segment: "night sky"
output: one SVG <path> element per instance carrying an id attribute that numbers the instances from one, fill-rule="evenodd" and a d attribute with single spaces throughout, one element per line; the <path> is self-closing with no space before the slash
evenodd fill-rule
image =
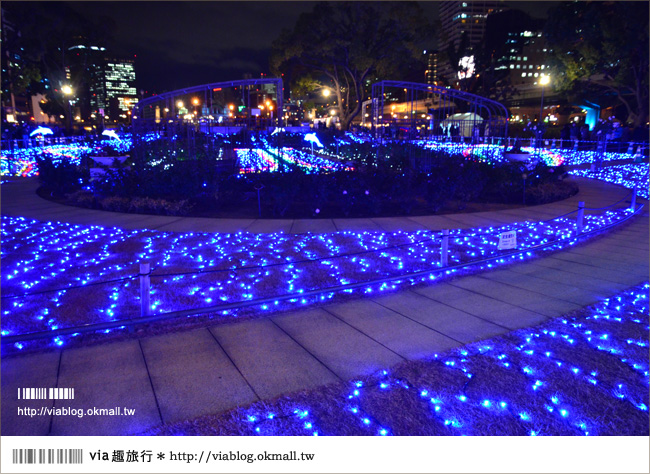
<path id="1" fill-rule="evenodd" d="M 241 79 L 246 72 L 258 77 L 261 72 L 269 73 L 268 60 L 272 41 L 278 37 L 283 28 L 292 28 L 301 13 L 310 11 L 315 2 L 238 1 L 172 2 L 155 1 L 145 2 L 107 2 L 65 2 L 74 10 L 90 20 L 105 16 L 115 19 L 117 26 L 112 44 L 105 45 L 117 56 L 132 57 L 136 54 L 136 69 L 139 88 L 150 92 L 159 92 L 206 83 Z M 524 10 L 541 18 L 549 8 L 559 2 L 507 2 L 510 6 Z M 437 16 L 436 2 L 420 2 L 429 19 L 434 20 Z"/>

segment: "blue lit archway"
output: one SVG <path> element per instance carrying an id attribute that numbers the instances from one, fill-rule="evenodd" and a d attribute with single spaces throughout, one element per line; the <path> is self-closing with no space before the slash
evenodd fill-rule
<path id="1" fill-rule="evenodd" d="M 260 118 L 265 118 L 264 124 L 281 126 L 283 117 L 283 84 L 281 78 L 258 78 L 205 84 L 176 90 L 147 98 L 139 102 L 133 111 L 133 135 L 159 130 L 162 124 L 184 124 L 191 123 L 213 127 L 241 126 L 249 128 L 260 122 Z M 272 109 L 257 115 L 261 105 L 264 111 L 264 104 L 260 104 L 260 96 L 266 96 L 267 92 L 269 97 L 274 97 Z M 222 96 L 226 93 L 232 99 L 229 104 L 227 99 L 217 98 L 218 94 Z M 223 107 L 229 105 L 230 111 Z M 265 86 L 271 86 L 272 91 Z"/>
<path id="2" fill-rule="evenodd" d="M 460 136 L 507 137 L 507 110 L 501 103 L 473 94 L 454 89 L 427 84 L 398 81 L 381 81 L 373 85 L 372 94 L 371 111 L 365 112 L 372 116 L 372 123 L 377 137 L 384 136 L 389 133 L 394 135 L 396 130 L 401 130 L 403 136 L 410 138 L 423 134 L 434 135 L 455 133 Z"/>

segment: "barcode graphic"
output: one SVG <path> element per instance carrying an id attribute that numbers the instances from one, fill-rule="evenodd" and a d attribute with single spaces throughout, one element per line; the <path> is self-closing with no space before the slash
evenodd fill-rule
<path id="1" fill-rule="evenodd" d="M 83 449 L 12 449 L 13 459 L 13 464 L 79 464 L 83 463 Z"/>
<path id="2" fill-rule="evenodd" d="M 74 399 L 74 388 L 18 388 L 18 399 Z"/>

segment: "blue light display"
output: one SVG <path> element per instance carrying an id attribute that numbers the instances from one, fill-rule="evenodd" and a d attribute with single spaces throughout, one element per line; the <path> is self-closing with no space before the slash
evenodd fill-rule
<path id="1" fill-rule="evenodd" d="M 0 175 L 5 176 L 13 176 L 32 177 L 38 175 L 37 158 L 50 157 L 55 166 L 62 162 L 80 165 L 82 157 L 101 153 L 105 149 L 109 149 L 118 154 L 125 154 L 131 151 L 133 144 L 130 134 L 125 134 L 121 136 L 81 143 L 63 144 L 48 144 L 27 148 L 3 149 L 0 158 Z M 148 134 L 139 138 L 145 141 L 151 141 L 156 138 L 158 134 Z"/>
<path id="2" fill-rule="evenodd" d="M 457 273 L 457 268 L 431 274 L 440 267 L 442 233 L 426 230 L 411 232 L 346 231 L 322 234 L 255 234 L 240 232 L 233 234 L 177 233 L 71 225 L 2 216 L 2 266 L 3 310 L 2 328 L 12 335 L 130 318 L 140 312 L 137 279 L 139 263 L 147 260 L 152 266 L 151 313 L 156 314 L 196 307 L 276 298 L 280 295 L 296 295 L 288 301 L 265 302 L 258 307 L 263 311 L 286 309 L 331 299 L 336 294 L 325 289 L 344 285 L 391 279 L 344 291 L 367 293 L 392 291 L 401 286 L 439 279 Z M 475 264 L 475 270 L 489 268 L 532 257 L 533 251 L 510 255 L 498 249 L 499 233 L 515 229 L 520 251 L 548 243 L 551 250 L 575 244 L 576 225 L 574 220 L 563 217 L 555 220 L 464 230 L 451 230 L 449 240 L 449 265 L 468 264 L 489 257 L 497 257 L 492 261 Z M 620 209 L 585 217 L 585 231 L 595 230 L 629 217 L 631 210 Z M 90 307 L 84 293 L 92 289 L 94 306 Z M 319 295 L 301 296 L 312 290 L 325 290 Z M 79 312 L 81 302 L 88 308 Z M 60 336 L 59 341 L 65 342 L 69 337 Z"/>
<path id="3" fill-rule="evenodd" d="M 575 176 L 596 179 L 623 186 L 629 189 L 637 188 L 638 196 L 648 199 L 648 190 L 650 185 L 649 172 L 650 167 L 648 163 L 636 163 L 634 164 L 614 165 L 592 171 L 588 170 L 574 170 L 569 173 Z"/>
<path id="4" fill-rule="evenodd" d="M 442 381 L 435 384 L 412 383 L 396 370 L 396 374 L 383 370 L 363 380 L 352 381 L 328 406 L 340 408 L 338 414 L 330 409 L 320 412 L 307 406 L 297 406 L 289 396 L 277 404 L 291 406 L 285 415 L 281 409 L 273 412 L 258 411 L 255 404 L 245 412 L 242 422 L 250 427 L 251 434 L 270 435 L 296 434 L 295 426 L 302 427 L 303 419 L 295 414 L 310 413 L 310 426 L 320 425 L 319 435 L 341 435 L 329 416 L 359 427 L 357 434 L 385 436 L 419 434 L 393 430 L 380 420 L 391 419 L 391 414 L 376 409 L 382 397 L 398 393 L 405 406 L 419 406 L 418 413 L 399 413 L 409 418 L 417 417 L 418 425 L 429 425 L 437 435 L 584 435 L 645 435 L 648 429 L 648 341 L 626 339 L 625 334 L 648 334 L 648 292 L 650 285 L 646 283 L 591 307 L 585 315 L 557 319 L 534 328 L 515 331 L 506 336 L 473 344 L 441 354 L 433 354 L 426 363 Z M 495 379 L 499 374 L 518 384 L 505 387 Z M 274 417 L 287 420 L 289 425 L 272 424 Z M 445 372 L 460 374 L 460 379 L 448 378 Z M 621 374 L 620 369 L 626 365 L 633 373 Z M 608 405 L 607 414 L 600 403 Z M 327 432 L 321 428 L 326 425 L 331 429 Z M 601 375 L 599 365 L 606 368 Z"/>

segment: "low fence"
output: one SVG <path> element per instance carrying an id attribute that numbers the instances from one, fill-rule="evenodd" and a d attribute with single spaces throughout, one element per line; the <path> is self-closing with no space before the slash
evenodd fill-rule
<path id="1" fill-rule="evenodd" d="M 48 339 L 70 334 L 76 334 L 127 327 L 131 330 L 137 325 L 176 318 L 212 313 L 254 306 L 270 305 L 280 301 L 298 301 L 308 297 L 341 292 L 349 292 L 355 289 L 371 287 L 375 285 L 424 277 L 432 277 L 437 274 L 446 274 L 470 267 L 492 266 L 492 262 L 501 263 L 528 255 L 533 251 L 546 249 L 563 243 L 573 245 L 577 241 L 591 235 L 599 233 L 621 224 L 640 212 L 644 205 L 637 206 L 637 189 L 635 188 L 615 203 L 599 208 L 589 208 L 581 201 L 575 210 L 538 223 L 557 222 L 573 214 L 577 214 L 575 225 L 569 225 L 570 229 L 568 234 L 557 235 L 551 240 L 544 239 L 538 244 L 527 246 L 523 245 L 518 249 L 450 265 L 450 239 L 454 240 L 490 236 L 505 240 L 521 229 L 525 228 L 524 224 L 512 224 L 480 234 L 457 232 L 451 233 L 448 228 L 429 238 L 419 241 L 359 252 L 326 256 L 298 261 L 286 261 L 264 265 L 233 268 L 216 269 L 170 274 L 155 274 L 151 269 L 149 263 L 141 262 L 139 274 L 119 279 L 92 283 L 92 285 L 112 284 L 140 279 L 140 316 L 131 318 L 99 323 L 92 323 L 81 326 L 16 335 L 1 336 L 2 345 L 35 340 Z M 151 279 L 177 275 L 195 275 L 206 273 L 247 271 L 275 266 L 297 265 L 341 258 L 356 257 L 360 255 L 381 252 L 402 247 L 409 247 L 436 242 L 440 244 L 439 266 L 431 268 L 356 282 L 263 298 L 247 300 L 155 314 L 151 314 L 150 297 Z M 587 230 L 585 224 L 585 211 L 603 211 L 612 210 L 629 199 L 631 204 L 617 210 L 628 210 L 627 215 L 617 221 Z M 90 285 L 77 286 L 15 295 L 3 295 L 2 300 L 11 300 L 46 293 L 85 288 Z"/>

